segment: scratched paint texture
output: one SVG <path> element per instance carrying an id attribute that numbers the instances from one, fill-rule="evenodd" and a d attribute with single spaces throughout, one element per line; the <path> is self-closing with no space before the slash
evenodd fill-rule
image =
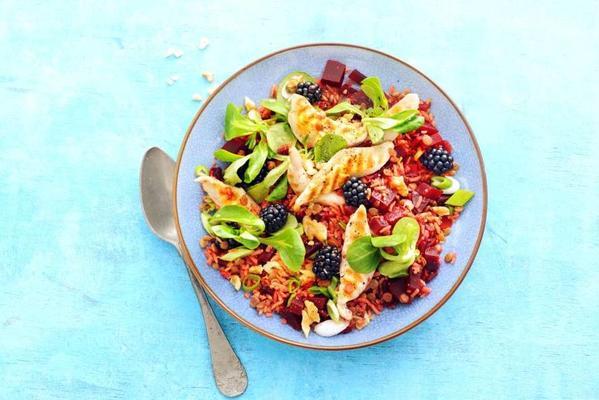
<path id="1" fill-rule="evenodd" d="M 493 2 L 468 1 L 351 3 L 339 1 L 290 3 L 272 0 L 258 5 L 230 1 L 39 1 L 3 0 L 0 5 L 0 399 L 221 399 L 213 383 L 202 319 L 184 268 L 174 249 L 150 235 L 139 208 L 138 167 L 144 149 L 157 144 L 175 156 L 184 131 L 199 106 L 190 97 L 209 88 L 199 72 L 213 70 L 218 83 L 245 64 L 273 50 L 300 43 L 318 41 L 342 41 L 371 46 L 396 55 L 417 66 L 449 92 L 467 116 L 480 143 L 487 166 L 490 202 L 486 235 L 470 274 L 450 301 L 425 323 L 399 338 L 371 348 L 341 353 L 312 352 L 284 346 L 251 332 L 217 309 L 216 313 L 250 375 L 246 399 L 470 398 L 599 398 L 599 285 L 597 259 L 599 252 L 599 114 L 598 5 L 597 1 Z M 170 46 L 184 51 L 180 59 L 162 58 Z M 205 52 L 195 48 L 203 35 L 211 40 Z M 181 79 L 170 87 L 165 81 L 175 73 Z"/>

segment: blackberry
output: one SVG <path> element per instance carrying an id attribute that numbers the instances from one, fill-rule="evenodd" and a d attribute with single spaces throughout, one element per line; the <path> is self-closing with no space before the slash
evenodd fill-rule
<path id="1" fill-rule="evenodd" d="M 322 96 L 322 91 L 318 84 L 310 82 L 302 82 L 297 85 L 296 93 L 301 95 L 307 98 L 311 104 L 312 104 L 320 100 Z"/>
<path id="2" fill-rule="evenodd" d="M 231 249 L 239 246 L 239 243 L 233 239 L 229 238 L 230 239 L 225 239 L 225 240 L 227 243 L 229 249 Z"/>
<path id="3" fill-rule="evenodd" d="M 318 278 L 327 280 L 339 275 L 341 256 L 339 249 L 332 246 L 324 246 L 316 255 L 312 269 L 314 273 Z"/>
<path id="4" fill-rule="evenodd" d="M 356 177 L 352 177 L 346 181 L 342 188 L 343 189 L 343 193 L 346 203 L 352 206 L 357 207 L 363 204 L 367 206 L 367 189 L 369 188 Z"/>
<path id="5" fill-rule="evenodd" d="M 282 228 L 285 224 L 287 220 L 288 212 L 284 205 L 278 203 L 269 205 L 261 210 L 260 214 L 260 218 L 264 221 L 265 225 L 265 229 L 267 233 L 271 234 Z"/>
<path id="6" fill-rule="evenodd" d="M 449 170 L 453 167 L 453 158 L 451 154 L 446 150 L 439 146 L 440 147 L 432 148 L 428 149 L 420 159 L 422 164 L 429 170 L 439 175 Z"/>
<path id="7" fill-rule="evenodd" d="M 267 167 L 266 162 L 263 166 L 258 174 L 250 183 L 246 183 L 243 181 L 244 175 L 249 163 L 247 163 L 238 169 L 237 174 L 242 181 L 242 182 L 236 184 L 244 189 L 248 188 L 253 185 L 254 185 L 263 181 L 269 171 Z"/>

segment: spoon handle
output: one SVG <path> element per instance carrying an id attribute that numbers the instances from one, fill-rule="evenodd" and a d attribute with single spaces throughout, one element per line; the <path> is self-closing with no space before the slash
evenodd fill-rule
<path id="1" fill-rule="evenodd" d="M 246 389 L 248 384 L 248 378 L 245 369 L 229 343 L 209 303 L 203 290 L 198 283 L 188 267 L 187 270 L 194 290 L 200 305 L 204 319 L 211 356 L 213 374 L 217 387 L 222 394 L 228 397 L 233 397 L 241 395 Z"/>

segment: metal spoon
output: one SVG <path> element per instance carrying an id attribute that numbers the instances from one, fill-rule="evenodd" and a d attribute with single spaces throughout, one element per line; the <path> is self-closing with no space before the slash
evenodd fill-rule
<path id="1" fill-rule="evenodd" d="M 144 215 L 150 228 L 158 237 L 174 246 L 181 253 L 179 242 L 172 213 L 172 186 L 175 170 L 175 161 L 159 148 L 153 147 L 146 152 L 142 161 L 140 177 L 141 196 Z M 248 382 L 246 371 L 228 341 L 206 298 L 204 291 L 196 281 L 191 272 L 190 268 L 186 265 L 191 282 L 202 310 L 211 354 L 212 368 L 215 381 L 220 393 L 231 398 L 240 395 L 246 390 Z"/>

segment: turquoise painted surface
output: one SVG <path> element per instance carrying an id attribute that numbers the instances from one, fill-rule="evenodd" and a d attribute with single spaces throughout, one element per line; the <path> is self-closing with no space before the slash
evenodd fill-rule
<path id="1" fill-rule="evenodd" d="M 376 2 L 348 7 L 346 2 L 291 4 L 271 1 L 259 6 L 234 2 L 117 1 L 43 2 L 8 0 L 0 4 L 0 226 L 0 399 L 129 399 L 136 398 L 221 399 L 213 384 L 201 315 L 177 252 L 148 233 L 139 208 L 138 167 L 144 149 L 156 144 L 175 155 L 184 132 L 198 106 L 190 96 L 208 89 L 199 72 L 213 70 L 219 82 L 248 62 L 271 51 L 301 42 L 324 41 L 354 42 L 390 52 L 420 68 L 443 87 L 463 109 L 477 135 L 486 160 L 490 197 L 487 232 L 474 267 L 457 293 L 436 315 L 404 336 L 375 347 L 343 353 L 310 352 L 271 342 L 244 328 L 218 309 L 218 315 L 248 371 L 251 383 L 244 399 L 449 398 L 599 398 L 598 280 L 599 230 L 598 86 L 599 58 L 597 51 L 599 7 L 596 2 L 473 2 Z M 164 59 L 165 50 L 178 47 L 186 53 L 179 59 Z M 195 48 L 202 35 L 211 40 L 205 52 Z M 165 81 L 175 73 L 181 79 L 170 87 Z"/>

